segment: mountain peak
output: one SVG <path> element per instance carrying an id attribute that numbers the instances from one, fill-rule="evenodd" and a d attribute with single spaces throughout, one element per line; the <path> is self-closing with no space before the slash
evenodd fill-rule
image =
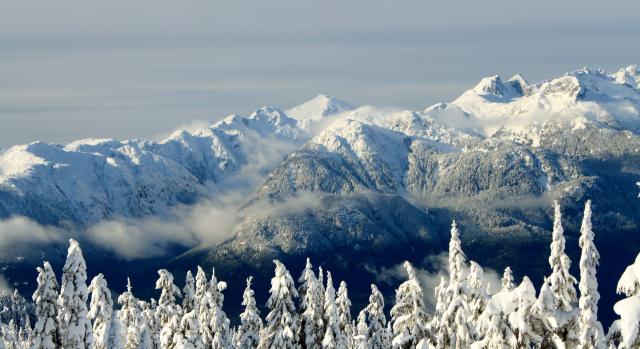
<path id="1" fill-rule="evenodd" d="M 640 72 L 635 64 L 621 69 L 613 75 L 614 78 L 617 83 L 624 84 L 636 88 L 640 88 Z"/>
<path id="2" fill-rule="evenodd" d="M 312 99 L 300 105 L 287 110 L 287 115 L 298 120 L 317 120 L 327 116 L 355 109 L 355 107 L 349 103 L 335 97 L 322 94 L 320 94 Z"/>
<path id="3" fill-rule="evenodd" d="M 507 90 L 498 74 L 493 76 L 484 78 L 472 89 L 478 94 L 481 95 L 492 94 L 490 95 L 502 96 L 506 94 Z"/>
<path id="4" fill-rule="evenodd" d="M 529 84 L 527 80 L 522 76 L 520 74 L 516 74 L 508 80 L 506 84 L 509 88 L 515 92 L 520 95 L 522 95 L 526 94 L 528 87 L 529 89 Z"/>

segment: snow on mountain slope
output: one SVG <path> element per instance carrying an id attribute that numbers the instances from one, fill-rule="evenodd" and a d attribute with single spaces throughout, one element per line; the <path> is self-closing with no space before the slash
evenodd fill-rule
<path id="1" fill-rule="evenodd" d="M 286 111 L 287 115 L 298 120 L 317 120 L 327 116 L 355 109 L 356 108 L 349 103 L 334 97 L 321 94 L 314 98 L 298 106 L 292 108 Z"/>
<path id="2" fill-rule="evenodd" d="M 262 182 L 274 184 L 268 173 L 280 164 L 289 155 L 307 159 L 300 171 L 284 170 L 281 186 L 297 186 L 307 182 L 308 189 L 360 187 L 385 191 L 403 188 L 412 165 L 421 162 L 416 155 L 474 152 L 487 152 L 495 149 L 494 140 L 537 146 L 554 146 L 552 138 L 571 139 L 572 134 L 588 126 L 612 131 L 625 130 L 637 134 L 640 129 L 640 93 L 637 86 L 640 76 L 636 68 L 632 66 L 610 75 L 598 70 L 582 69 L 551 80 L 530 84 L 519 74 L 505 82 L 497 76 L 486 78 L 451 103 L 439 103 L 420 112 L 365 106 L 356 108 L 337 98 L 321 95 L 286 112 L 272 107 L 261 108 L 248 117 L 232 115 L 210 126 L 193 131 L 178 131 L 161 142 L 130 140 L 81 140 L 65 145 L 35 143 L 12 147 L 0 154 L 0 216 L 26 215 L 42 222 L 57 224 L 62 221 L 91 223 L 108 217 L 158 215 L 181 203 L 189 204 L 220 191 L 241 191 L 248 194 Z M 324 175 L 310 181 L 314 174 L 300 172 L 314 172 L 323 167 Z M 609 137 L 607 133 L 592 136 L 600 142 Z M 537 168 L 531 176 L 538 176 Z M 435 166 L 434 171 L 445 166 Z"/>
<path id="3" fill-rule="evenodd" d="M 64 221 L 91 223 L 108 217 L 156 215 L 166 213 L 169 208 L 181 203 L 189 204 L 208 196 L 214 191 L 251 190 L 267 171 L 281 160 L 283 156 L 298 148 L 306 139 L 306 133 L 297 126 L 297 121 L 288 117 L 277 108 L 263 107 L 248 117 L 233 115 L 209 127 L 190 132 L 178 131 L 165 140 L 157 143 L 148 141 L 99 139 L 82 140 L 63 145 L 36 142 L 10 148 L 0 156 L 0 215 L 25 215 L 43 223 L 58 224 Z"/>
<path id="4" fill-rule="evenodd" d="M 457 99 L 440 109 L 458 109 L 470 117 L 470 124 L 483 131 L 487 137 L 502 129 L 510 131 L 517 136 L 534 139 L 539 138 L 539 131 L 548 123 L 577 128 L 583 127 L 587 124 L 618 129 L 626 129 L 636 132 L 640 131 L 640 92 L 637 87 L 638 73 L 633 65 L 610 76 L 601 70 L 593 70 L 584 68 L 557 78 L 530 85 L 521 76 L 516 76 L 504 84 L 498 76 L 485 78 L 474 88 L 465 92 Z M 447 123 L 445 119 L 440 120 Z"/>

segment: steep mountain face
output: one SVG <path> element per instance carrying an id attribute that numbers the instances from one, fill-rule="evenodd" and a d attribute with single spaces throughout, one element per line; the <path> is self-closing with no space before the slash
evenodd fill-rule
<path id="1" fill-rule="evenodd" d="M 529 274 L 538 282 L 545 273 L 552 200 L 560 200 L 565 210 L 569 252 L 577 266 L 577 236 L 582 203 L 589 197 L 595 202 L 594 225 L 607 274 L 600 277 L 614 279 L 637 252 L 640 205 L 635 184 L 640 176 L 640 74 L 633 65 L 610 75 L 600 70 L 583 69 L 532 85 L 518 74 L 505 82 L 498 75 L 486 78 L 451 103 L 440 103 L 420 111 L 388 110 L 368 106 L 356 107 L 335 98 L 321 95 L 304 104 L 285 111 L 265 106 L 248 117 L 233 115 L 209 127 L 190 132 L 178 131 L 162 142 L 136 141 L 86 140 L 64 145 L 37 143 L 10 148 L 0 155 L 0 217 L 23 215 L 42 223 L 59 225 L 65 222 L 87 225 L 106 219 L 166 214 L 172 207 L 194 203 L 205 198 L 213 200 L 222 192 L 239 192 L 246 197 L 229 240 L 213 246 L 202 244 L 172 260 L 173 268 L 192 267 L 194 263 L 217 266 L 241 278 L 240 270 L 261 274 L 273 257 L 296 260 L 310 255 L 345 277 L 360 283 L 372 269 L 409 259 L 420 264 L 426 255 L 436 253 L 446 244 L 449 220 L 455 218 L 463 228 L 463 237 L 470 257 L 499 270 L 509 264 L 520 274 Z M 604 303 L 612 300 L 613 290 L 602 290 Z"/>

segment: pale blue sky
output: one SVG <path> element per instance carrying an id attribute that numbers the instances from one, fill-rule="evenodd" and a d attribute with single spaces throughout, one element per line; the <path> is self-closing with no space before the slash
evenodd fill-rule
<path id="1" fill-rule="evenodd" d="M 214 120 L 231 113 L 247 114 L 261 105 L 294 106 L 320 93 L 331 94 L 356 104 L 391 105 L 421 110 L 435 102 L 451 100 L 482 77 L 498 73 L 507 77 L 517 71 L 533 82 L 587 65 L 612 70 L 640 61 L 640 25 L 636 16 L 640 11 L 640 0 L 588 1 L 488 1 L 466 0 L 323 1 L 107 0 L 0 0 L 0 147 L 37 140 L 64 142 L 84 137 L 147 138 L 163 134 L 193 120 Z"/>

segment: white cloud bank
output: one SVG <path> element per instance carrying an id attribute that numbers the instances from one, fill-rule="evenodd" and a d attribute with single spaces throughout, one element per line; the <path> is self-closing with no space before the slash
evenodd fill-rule
<path id="1" fill-rule="evenodd" d="M 246 215 L 284 215 L 311 209 L 321 204 L 322 194 L 302 192 L 286 201 L 274 203 L 263 200 L 256 201 L 245 207 L 241 205 L 247 201 L 244 195 L 231 195 L 219 196 L 215 201 L 207 201 L 191 206 L 176 207 L 168 217 L 123 218 L 101 221 L 86 228 L 74 228 L 66 229 L 50 226 L 43 226 L 26 217 L 18 216 L 0 220 L 0 247 L 9 247 L 13 244 L 35 243 L 40 244 L 60 243 L 71 237 L 90 242 L 109 251 L 126 260 L 163 256 L 168 253 L 177 245 L 189 248 L 204 244 L 215 245 L 233 237 L 235 225 Z"/>
<path id="2" fill-rule="evenodd" d="M 43 226 L 25 217 L 17 216 L 2 220 L 0 220 L 0 248 L 9 247 L 13 244 L 18 243 L 26 243 L 24 242 L 43 244 L 58 242 L 65 239 L 65 232 L 61 229 L 49 226 Z"/>

